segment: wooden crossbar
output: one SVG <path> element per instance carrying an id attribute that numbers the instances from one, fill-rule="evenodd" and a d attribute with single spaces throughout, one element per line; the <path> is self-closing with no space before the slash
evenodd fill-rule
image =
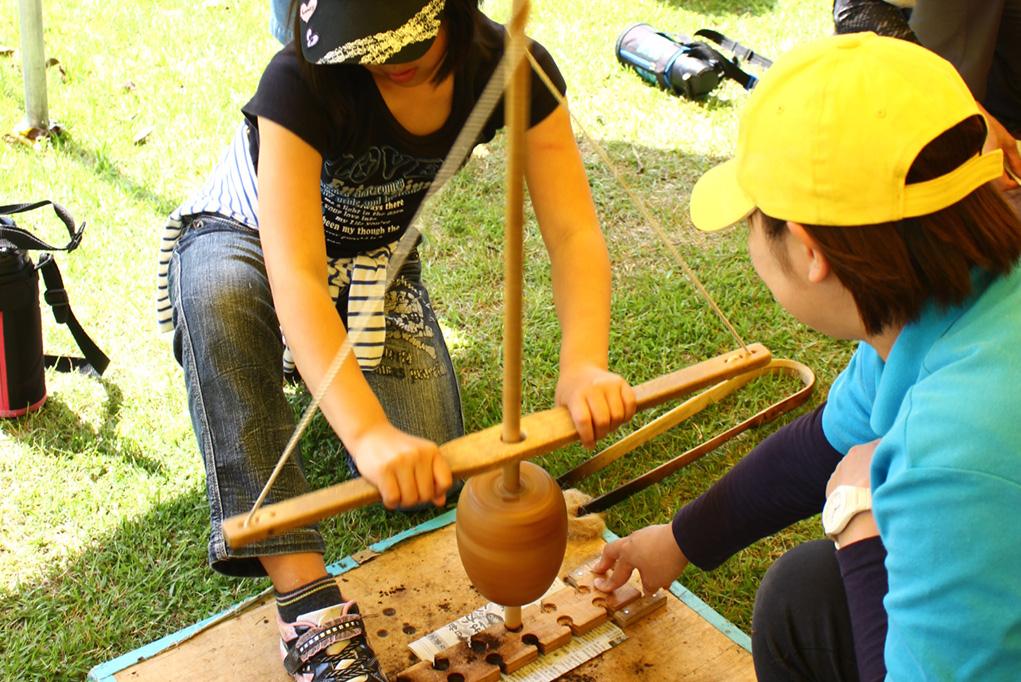
<path id="1" fill-rule="evenodd" d="M 556 407 L 526 416 L 521 421 L 523 440 L 509 444 L 502 440 L 502 425 L 498 425 L 454 439 L 439 447 L 456 478 L 464 478 L 507 464 L 551 452 L 579 438 L 567 408 Z M 363 478 L 357 478 L 263 507 L 246 523 L 249 515 L 244 513 L 226 519 L 221 527 L 230 547 L 241 547 L 288 530 L 308 525 L 332 515 L 380 501 L 378 489 Z M 751 344 L 746 348 L 729 352 L 656 378 L 635 387 L 638 409 L 647 409 L 768 364 L 772 358 L 770 351 L 761 344 Z"/>

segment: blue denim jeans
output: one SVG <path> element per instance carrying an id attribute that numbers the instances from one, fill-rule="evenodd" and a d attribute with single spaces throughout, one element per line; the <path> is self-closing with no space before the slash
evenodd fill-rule
<path id="1" fill-rule="evenodd" d="M 258 556 L 304 552 L 325 552 L 321 536 L 314 527 L 295 530 L 242 548 L 229 548 L 221 532 L 222 520 L 250 510 L 295 428 L 294 412 L 285 398 L 282 373 L 283 343 L 266 273 L 258 232 L 221 216 L 198 215 L 187 224 L 173 254 L 169 272 L 170 295 L 173 311 L 175 356 L 183 368 L 192 423 L 204 461 L 211 520 L 209 562 L 216 570 L 231 575 L 252 576 L 265 575 Z M 380 364 L 365 376 L 392 423 L 404 431 L 441 443 L 464 434 L 458 385 L 445 343 L 421 278 L 421 262 L 413 251 L 386 295 L 387 332 L 385 350 Z M 300 452 L 295 453 L 270 492 L 267 504 L 307 492 L 309 487 L 303 472 Z"/>
<path id="2" fill-rule="evenodd" d="M 272 34 L 277 40 L 283 44 L 290 42 L 292 31 L 292 26 L 288 16 L 291 3 L 291 0 L 270 0 L 270 30 Z"/>

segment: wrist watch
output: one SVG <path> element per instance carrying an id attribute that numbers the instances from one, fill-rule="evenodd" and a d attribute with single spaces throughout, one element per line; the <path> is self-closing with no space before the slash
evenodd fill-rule
<path id="1" fill-rule="evenodd" d="M 871 491 L 867 488 L 848 485 L 839 485 L 832 492 L 826 500 L 822 514 L 822 523 L 825 534 L 831 539 L 836 541 L 838 535 L 843 531 L 854 516 L 861 512 L 871 510 L 872 506 Z"/>

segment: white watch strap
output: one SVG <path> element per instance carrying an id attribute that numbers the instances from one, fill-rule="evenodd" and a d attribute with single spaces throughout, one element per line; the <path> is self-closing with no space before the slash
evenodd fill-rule
<path id="1" fill-rule="evenodd" d="M 857 514 L 872 509 L 871 491 L 867 488 L 847 485 L 840 485 L 831 492 L 826 501 L 822 514 L 823 529 L 827 536 L 835 541 L 838 534 L 844 530 L 848 524 Z"/>

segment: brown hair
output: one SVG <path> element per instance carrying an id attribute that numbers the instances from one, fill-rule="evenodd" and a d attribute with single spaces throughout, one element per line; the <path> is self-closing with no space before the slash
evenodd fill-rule
<path id="1" fill-rule="evenodd" d="M 917 319 L 925 305 L 932 300 L 944 308 L 961 303 L 971 294 L 971 270 L 977 268 L 998 275 L 1009 273 L 1021 255 L 1021 221 L 990 182 L 986 183 L 953 205 L 930 214 L 886 223 L 852 227 L 805 225 L 805 229 L 817 242 L 837 278 L 852 294 L 867 333 L 876 334 L 892 325 L 909 323 Z M 985 123 L 981 116 L 974 116 L 949 129 L 929 143 L 919 154 L 908 173 L 907 182 L 920 182 L 946 174 L 980 151 L 985 135 Z M 762 214 L 765 231 L 774 246 L 780 243 L 786 231 L 786 221 Z"/>

